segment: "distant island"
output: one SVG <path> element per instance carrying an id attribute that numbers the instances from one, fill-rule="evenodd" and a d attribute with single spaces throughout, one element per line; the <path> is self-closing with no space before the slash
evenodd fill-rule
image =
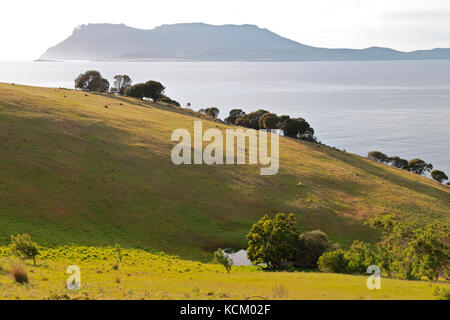
<path id="1" fill-rule="evenodd" d="M 372 47 L 364 49 L 333 49 L 321 48 L 305 45 L 280 36 L 266 29 L 260 28 L 254 25 L 225 25 L 217 26 L 200 23 L 182 23 L 184 24 L 163 25 L 151 30 L 145 30 L 129 27 L 123 24 L 93 24 L 83 25 L 75 29 L 70 37 L 47 50 L 38 60 L 92 60 L 115 61 L 331 61 L 386 60 L 407 60 L 450 59 L 450 48 L 438 48 L 430 50 L 420 50 L 409 52 L 404 52 L 382 47 Z"/>

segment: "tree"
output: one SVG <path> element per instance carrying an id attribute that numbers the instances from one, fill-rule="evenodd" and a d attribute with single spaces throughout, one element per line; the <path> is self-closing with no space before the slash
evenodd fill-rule
<path id="1" fill-rule="evenodd" d="M 386 160 L 393 166 L 402 169 L 407 169 L 408 165 L 408 160 L 400 158 L 401 157 L 395 156 L 394 157 L 390 157 Z"/>
<path id="2" fill-rule="evenodd" d="M 224 253 L 222 249 L 219 248 L 215 253 L 214 251 L 214 259 L 225 268 L 228 273 L 230 273 L 231 270 L 233 265 L 233 261 L 231 257 Z"/>
<path id="3" fill-rule="evenodd" d="M 145 83 L 141 83 L 128 87 L 125 92 L 127 96 L 143 99 L 144 98 L 150 98 L 154 101 L 158 101 L 164 94 L 165 87 L 161 83 L 154 81 L 149 81 Z"/>
<path id="4" fill-rule="evenodd" d="M 205 114 L 211 117 L 216 119 L 218 116 L 220 112 L 218 108 L 214 107 L 210 108 L 206 108 L 204 111 Z"/>
<path id="5" fill-rule="evenodd" d="M 293 261 L 297 241 L 299 234 L 296 227 L 296 220 L 293 214 L 286 215 L 279 212 L 272 220 L 267 214 L 261 218 L 257 223 L 253 225 L 247 237 L 248 243 L 247 255 L 253 264 L 266 264 L 267 269 L 279 268 Z"/>
<path id="6" fill-rule="evenodd" d="M 427 172 L 429 172 L 433 169 L 433 165 L 431 164 L 429 164 L 424 161 L 420 159 L 412 159 L 414 160 L 410 160 L 408 164 L 407 170 L 421 175 Z"/>
<path id="7" fill-rule="evenodd" d="M 389 161 L 389 159 L 387 155 L 379 151 L 372 151 L 368 153 L 368 158 L 372 160 L 378 161 L 384 163 L 390 162 Z"/>
<path id="8" fill-rule="evenodd" d="M 235 124 L 241 126 L 253 129 L 258 130 L 262 127 L 259 126 L 259 119 L 265 114 L 270 112 L 260 109 L 256 111 L 245 115 L 241 117 L 236 119 Z"/>
<path id="9" fill-rule="evenodd" d="M 98 91 L 101 92 L 107 92 L 109 91 L 109 87 L 110 87 L 109 81 L 103 78 L 101 80 L 101 85 Z"/>
<path id="10" fill-rule="evenodd" d="M 264 113 L 259 119 L 259 127 L 262 128 L 266 129 L 269 131 L 270 131 L 277 128 L 278 118 L 276 114 L 270 113 Z"/>
<path id="11" fill-rule="evenodd" d="M 76 89 L 80 89 L 88 91 L 99 92 L 105 92 L 108 90 L 104 91 L 107 83 L 109 89 L 109 82 L 105 79 L 103 79 L 101 75 L 98 71 L 92 70 L 85 72 L 84 74 L 80 74 L 75 80 L 75 87 Z"/>
<path id="12" fill-rule="evenodd" d="M 310 127 L 309 123 L 302 118 L 298 118 L 294 119 L 286 116 L 282 116 L 282 120 L 280 120 L 278 124 L 278 128 L 282 130 L 284 135 L 288 137 L 296 138 L 310 141 L 314 141 L 314 129 Z"/>
<path id="13" fill-rule="evenodd" d="M 317 267 L 317 263 L 320 256 L 329 249 L 330 246 L 327 235 L 323 232 L 319 230 L 304 233 L 299 236 L 299 241 L 298 241 L 296 254 L 295 263 L 298 267 L 313 268 Z"/>
<path id="14" fill-rule="evenodd" d="M 402 279 L 419 280 L 424 276 L 430 279 L 438 279 L 440 275 L 446 275 L 448 272 L 448 266 L 450 262 L 450 232 L 448 224 L 440 222 L 434 222 L 423 226 L 416 222 L 403 222 L 399 221 L 392 215 L 377 215 L 366 223 L 372 228 L 382 232 L 382 240 L 377 244 L 379 265 L 389 274 Z"/>
<path id="15" fill-rule="evenodd" d="M 240 109 L 234 109 L 230 111 L 229 116 L 230 117 L 225 118 L 225 122 L 229 123 L 230 124 L 235 124 L 235 121 L 239 118 L 245 117 L 246 113 Z"/>
<path id="16" fill-rule="evenodd" d="M 366 273 L 368 267 L 372 265 L 376 264 L 376 256 L 370 248 L 369 244 L 356 240 L 355 240 L 348 251 L 346 252 L 344 256 L 347 262 L 347 271 L 351 273 L 363 274 Z"/>
<path id="17" fill-rule="evenodd" d="M 114 92 L 116 92 L 122 95 L 124 95 L 127 88 L 131 86 L 132 85 L 132 81 L 130 77 L 127 75 L 118 75 L 114 76 L 114 84 L 112 90 Z"/>
<path id="18" fill-rule="evenodd" d="M 35 266 L 36 264 L 36 258 L 40 253 L 39 249 L 37 244 L 31 240 L 31 238 L 28 234 L 24 233 L 23 234 L 11 235 L 11 242 L 10 247 L 13 253 L 23 259 L 33 259 Z"/>
<path id="19" fill-rule="evenodd" d="M 441 183 L 446 180 L 448 180 L 448 176 L 442 171 L 438 170 L 433 170 L 431 173 L 432 178 L 440 183 Z"/>

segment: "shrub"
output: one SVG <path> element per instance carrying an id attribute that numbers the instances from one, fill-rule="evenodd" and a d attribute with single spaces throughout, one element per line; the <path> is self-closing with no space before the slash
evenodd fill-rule
<path id="1" fill-rule="evenodd" d="M 347 271 L 348 262 L 345 257 L 345 251 L 341 249 L 338 249 L 333 251 L 327 252 L 320 256 L 318 260 L 318 266 L 319 270 L 323 272 L 336 273 L 346 273 Z"/>
<path id="2" fill-rule="evenodd" d="M 218 249 L 215 253 L 214 251 L 214 256 L 215 260 L 225 268 L 228 273 L 230 273 L 233 263 L 233 261 L 229 256 L 224 253 L 222 249 Z"/>
<path id="3" fill-rule="evenodd" d="M 448 176 L 442 171 L 438 170 L 433 170 L 431 173 L 432 178 L 440 183 L 441 183 L 446 180 L 448 180 Z"/>
<path id="4" fill-rule="evenodd" d="M 327 235 L 323 232 L 319 230 L 315 230 L 317 231 L 312 231 L 301 234 L 299 237 L 296 254 L 295 265 L 299 267 L 313 268 L 317 267 L 317 262 L 320 256 L 329 249 L 330 244 L 329 243 Z"/>
<path id="5" fill-rule="evenodd" d="M 159 101 L 162 102 L 179 107 L 181 106 L 180 103 L 174 100 L 173 100 L 167 96 L 163 95 L 159 98 L 158 102 Z"/>
<path id="6" fill-rule="evenodd" d="M 11 242 L 12 242 L 10 246 L 13 253 L 19 257 L 23 259 L 33 259 L 35 265 L 36 263 L 36 257 L 40 254 L 39 249 L 36 243 L 32 241 L 29 235 L 25 233 L 21 234 L 11 235 Z"/>
<path id="7" fill-rule="evenodd" d="M 16 282 L 19 284 L 26 284 L 29 282 L 28 275 L 26 271 L 22 266 L 18 265 L 14 265 L 11 270 L 11 274 L 15 282 Z"/>
<path id="8" fill-rule="evenodd" d="M 250 231 L 247 235 L 248 243 L 247 255 L 250 261 L 254 264 L 260 264 L 264 263 L 268 269 L 279 268 L 293 261 L 294 259 L 296 246 L 299 234 L 296 227 L 296 220 L 293 214 L 286 215 L 279 212 L 272 220 L 266 215 L 253 225 Z"/>
<path id="9" fill-rule="evenodd" d="M 444 300 L 450 300 L 450 288 L 442 287 L 436 287 L 434 290 L 433 294 L 439 298 L 437 299 Z"/>

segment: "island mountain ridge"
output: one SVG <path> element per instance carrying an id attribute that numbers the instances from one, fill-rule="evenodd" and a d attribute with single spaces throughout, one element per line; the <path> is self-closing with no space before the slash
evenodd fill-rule
<path id="1" fill-rule="evenodd" d="M 129 27 L 123 24 L 88 24 L 75 28 L 71 36 L 58 44 L 50 48 L 41 56 L 39 60 L 73 60 L 146 61 L 340 61 L 363 60 L 393 60 L 450 59 L 450 49 L 438 48 L 430 50 L 420 50 L 409 52 L 404 52 L 382 47 L 372 47 L 364 49 L 331 49 L 308 46 L 283 37 L 268 30 L 260 28 L 254 25 L 223 25 L 217 26 L 200 23 L 180 23 L 182 24 L 163 25 L 150 30 L 146 30 Z"/>

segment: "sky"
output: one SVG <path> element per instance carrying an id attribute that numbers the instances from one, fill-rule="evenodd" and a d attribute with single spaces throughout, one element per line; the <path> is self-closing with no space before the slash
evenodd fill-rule
<path id="1" fill-rule="evenodd" d="M 54 0 L 16 0 L 12 1 L 2 1 L 0 11 L 0 35 L 1 39 L 0 60 L 32 60 L 38 58 L 47 48 L 56 44 L 69 37 L 76 26 L 89 23 L 123 23 L 129 26 L 144 29 L 151 29 L 159 25 L 186 22 L 202 22 L 216 25 L 227 24 L 254 24 L 301 43 L 314 46 L 333 48 L 364 48 L 372 46 L 381 46 L 406 51 L 439 47 L 450 47 L 450 0 L 275 0 L 165 0 L 161 1 L 143 0 L 87 0 L 68 1 Z"/>

